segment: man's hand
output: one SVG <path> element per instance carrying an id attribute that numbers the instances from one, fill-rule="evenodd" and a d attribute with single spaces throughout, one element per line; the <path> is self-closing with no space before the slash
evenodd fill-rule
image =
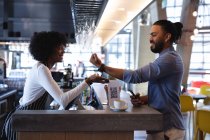
<path id="1" fill-rule="evenodd" d="M 99 59 L 96 53 L 93 53 L 91 56 L 90 60 L 89 61 L 94 65 L 97 67 L 100 67 L 102 64 L 101 60 Z"/>
<path id="2" fill-rule="evenodd" d="M 130 96 L 131 100 L 131 104 L 132 103 L 134 107 L 139 107 L 139 106 L 147 104 L 147 96 L 142 96 L 141 98 L 139 93 L 138 93 L 134 96 Z"/>

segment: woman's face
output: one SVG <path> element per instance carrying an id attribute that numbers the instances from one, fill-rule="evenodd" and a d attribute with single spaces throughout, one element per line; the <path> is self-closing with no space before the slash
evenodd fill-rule
<path id="1" fill-rule="evenodd" d="M 63 57 L 65 46 L 64 45 L 60 45 L 59 47 L 55 49 L 55 53 L 52 57 L 51 59 L 56 63 L 57 62 L 62 62 L 63 61 Z"/>

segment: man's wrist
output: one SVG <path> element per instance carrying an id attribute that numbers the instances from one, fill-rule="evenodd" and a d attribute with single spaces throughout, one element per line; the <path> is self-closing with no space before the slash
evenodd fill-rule
<path id="1" fill-rule="evenodd" d="M 98 71 L 103 72 L 105 71 L 105 64 L 102 63 L 98 69 Z"/>

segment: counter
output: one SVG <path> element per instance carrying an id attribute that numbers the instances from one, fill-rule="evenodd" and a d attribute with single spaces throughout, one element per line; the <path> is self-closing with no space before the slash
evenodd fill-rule
<path id="1" fill-rule="evenodd" d="M 15 108 L 16 102 L 16 98 L 17 90 L 12 88 L 6 88 L 8 89 L 0 90 L 0 129 L 1 131 L 4 123 L 4 121 L 8 113 Z"/>
<path id="2" fill-rule="evenodd" d="M 8 113 L 12 110 L 14 109 L 15 105 L 15 95 L 17 92 L 17 90 L 12 88 L 9 88 L 2 91 L 1 89 L 0 94 L 0 119 L 2 118 Z"/>
<path id="3" fill-rule="evenodd" d="M 162 128 L 163 117 L 161 113 L 147 106 L 143 106 L 136 108 L 130 107 L 124 112 L 112 112 L 109 108 L 102 110 L 65 110 L 61 111 L 55 110 L 38 110 L 34 111 L 26 110 L 25 111 L 21 110 L 15 112 L 13 118 L 12 124 L 14 129 L 18 132 L 18 140 L 36 140 L 69 140 L 103 140 L 107 139 L 112 140 L 134 140 L 133 136 L 134 130 L 161 130 Z"/>
<path id="4" fill-rule="evenodd" d="M 9 97 L 9 96 L 14 95 L 17 91 L 17 90 L 13 88 L 10 88 L 6 89 L 2 91 L 0 91 L 0 100 L 2 100 Z"/>

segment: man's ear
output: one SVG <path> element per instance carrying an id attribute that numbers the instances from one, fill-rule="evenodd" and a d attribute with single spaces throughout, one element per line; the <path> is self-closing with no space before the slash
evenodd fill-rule
<path id="1" fill-rule="evenodd" d="M 169 33 L 166 34 L 166 39 L 165 40 L 166 42 L 170 41 L 171 37 L 171 34 Z"/>

